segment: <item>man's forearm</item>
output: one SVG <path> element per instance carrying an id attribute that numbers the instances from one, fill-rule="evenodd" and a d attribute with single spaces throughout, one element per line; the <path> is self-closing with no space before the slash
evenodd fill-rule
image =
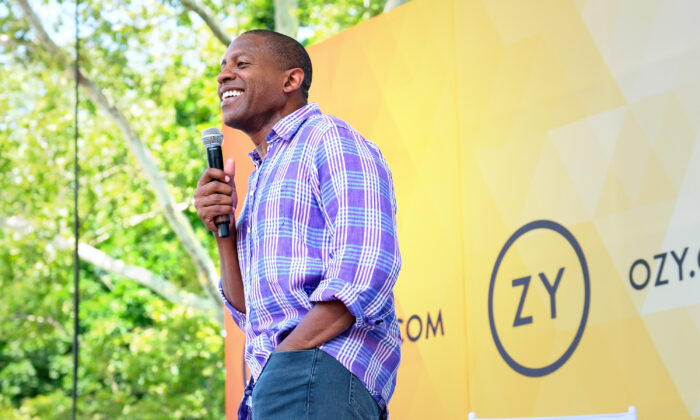
<path id="1" fill-rule="evenodd" d="M 274 351 L 285 351 L 311 349 L 330 340 L 346 330 L 355 323 L 355 318 L 341 301 L 331 301 L 329 302 L 321 302 L 315 303 L 312 309 L 308 312 L 297 326 L 277 347 Z"/>
<path id="2" fill-rule="evenodd" d="M 236 233 L 235 228 L 231 231 L 231 236 L 227 238 L 219 238 L 215 233 L 220 259 L 220 267 L 222 288 L 225 296 L 228 300 L 239 312 L 246 313 L 246 310 L 243 285 L 236 244 Z"/>

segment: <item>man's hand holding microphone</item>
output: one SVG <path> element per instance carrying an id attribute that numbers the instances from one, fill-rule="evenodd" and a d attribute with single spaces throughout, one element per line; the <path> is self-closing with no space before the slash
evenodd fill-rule
<path id="1" fill-rule="evenodd" d="M 194 195 L 194 205 L 200 218 L 209 230 L 216 233 L 218 238 L 224 238 L 229 236 L 231 230 L 235 229 L 235 219 L 234 212 L 237 205 L 238 199 L 234 181 L 235 163 L 232 159 L 228 159 L 224 165 L 220 147 L 223 140 L 223 136 L 218 128 L 210 128 L 203 131 L 202 141 L 207 149 L 207 155 L 209 167 L 203 174 L 199 180 Z"/>

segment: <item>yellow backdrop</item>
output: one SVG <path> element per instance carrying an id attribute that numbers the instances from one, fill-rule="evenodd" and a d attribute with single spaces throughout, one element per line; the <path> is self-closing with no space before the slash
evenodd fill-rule
<path id="1" fill-rule="evenodd" d="M 392 169 L 397 192 L 399 236 L 404 263 L 396 289 L 404 343 L 397 390 L 389 408 L 393 419 L 465 418 L 470 410 L 482 417 L 569 415 L 625 411 L 629 405 L 637 406 L 639 419 L 700 419 L 700 150 L 698 139 L 700 111 L 700 5 L 694 1 L 552 0 L 548 1 L 417 0 L 309 48 L 315 68 L 311 97 L 325 113 L 339 116 L 380 146 Z M 227 402 L 230 419 L 240 398 L 241 335 L 230 325 L 227 343 Z M 244 188 L 252 166 L 245 154 L 253 147 L 247 137 L 226 129 L 226 153 L 237 156 L 239 188 Z"/>

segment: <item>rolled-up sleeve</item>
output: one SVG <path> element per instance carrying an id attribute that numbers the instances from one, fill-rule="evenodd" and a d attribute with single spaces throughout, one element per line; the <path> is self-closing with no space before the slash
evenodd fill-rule
<path id="1" fill-rule="evenodd" d="M 352 130 L 346 127 L 334 125 L 324 132 L 315 152 L 311 180 L 324 217 L 332 236 L 328 255 L 324 256 L 324 277 L 310 296 L 312 302 L 341 300 L 355 317 L 357 326 L 369 329 L 381 325 L 385 317 L 394 313 L 393 289 L 401 266 L 401 261 L 396 230 L 396 204 L 393 183 L 389 168 L 376 145 L 365 140 Z"/>
<path id="2" fill-rule="evenodd" d="M 234 321 L 241 330 L 244 330 L 244 326 L 246 321 L 246 314 L 239 311 L 234 307 L 226 297 L 223 291 L 221 281 L 220 279 L 218 287 L 221 298 L 225 306 L 231 314 Z"/>

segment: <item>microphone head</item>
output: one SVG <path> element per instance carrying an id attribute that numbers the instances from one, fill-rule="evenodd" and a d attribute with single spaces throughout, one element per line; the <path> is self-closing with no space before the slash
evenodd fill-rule
<path id="1" fill-rule="evenodd" d="M 220 146 L 223 142 L 223 135 L 219 128 L 211 127 L 204 130 L 202 134 L 201 140 L 205 147 L 209 147 Z"/>

